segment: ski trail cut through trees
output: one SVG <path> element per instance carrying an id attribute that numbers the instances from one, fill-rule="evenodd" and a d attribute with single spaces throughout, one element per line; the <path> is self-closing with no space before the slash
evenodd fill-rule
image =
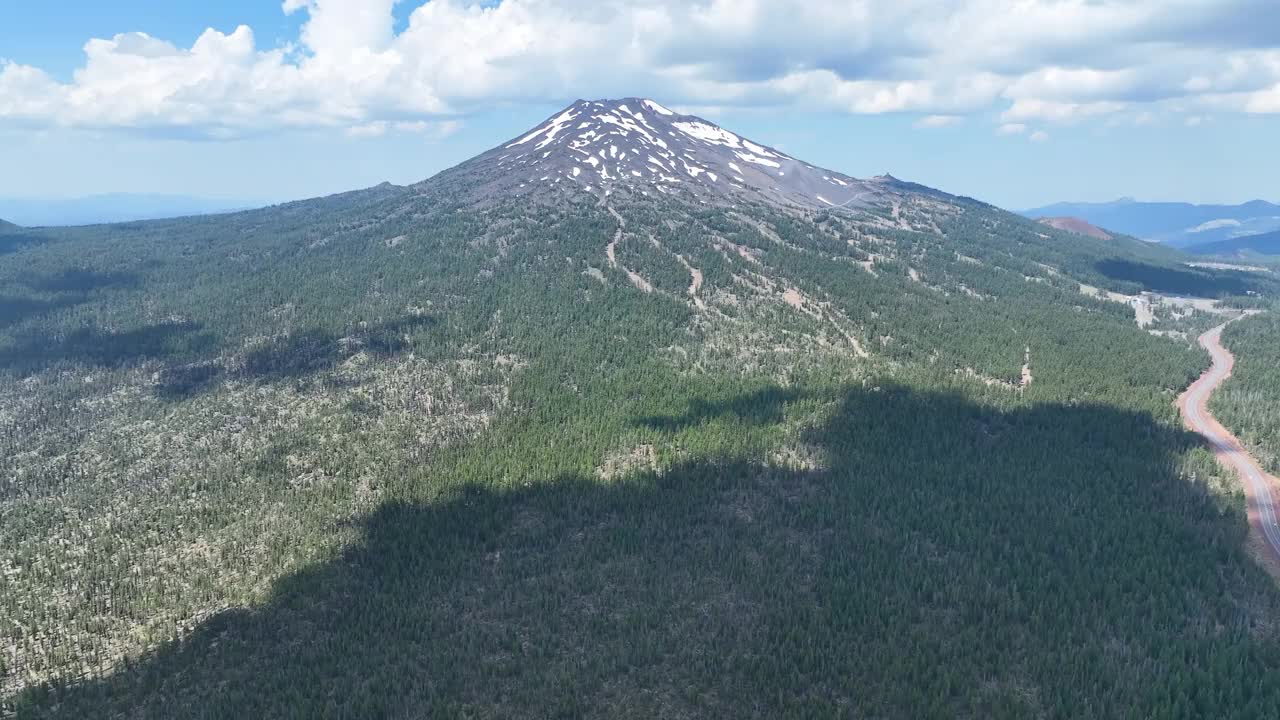
<path id="1" fill-rule="evenodd" d="M 618 227 L 611 242 L 607 245 L 606 250 L 607 259 L 610 267 L 617 268 L 618 266 L 615 255 L 615 249 L 617 244 L 621 239 L 625 226 L 625 221 L 620 214 L 615 211 L 611 206 L 607 206 L 608 212 L 615 218 L 618 223 Z"/>
<path id="2" fill-rule="evenodd" d="M 691 275 L 691 281 L 687 291 L 688 294 L 697 308 L 704 311 L 706 308 L 704 301 L 697 295 L 703 283 L 704 278 L 701 270 L 693 266 L 680 254 L 675 256 Z"/>
<path id="3" fill-rule="evenodd" d="M 612 206 L 606 206 L 607 211 L 618 221 L 618 227 L 611 242 L 607 245 L 606 254 L 610 267 L 620 269 L 624 271 L 634 286 L 647 293 L 653 292 L 653 286 L 637 273 L 619 264 L 616 259 L 616 245 L 622 238 L 625 228 L 625 220 Z"/>

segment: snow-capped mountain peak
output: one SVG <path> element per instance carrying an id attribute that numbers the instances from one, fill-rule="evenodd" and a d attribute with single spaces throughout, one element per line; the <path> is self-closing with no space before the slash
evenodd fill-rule
<path id="1" fill-rule="evenodd" d="M 504 191 L 519 194 L 542 188 L 567 188 L 600 195 L 621 191 L 691 194 L 703 199 L 752 195 L 764 200 L 814 207 L 858 207 L 872 203 L 882 186 L 811 166 L 769 146 L 752 141 L 698 117 L 680 114 L 651 99 L 628 98 L 620 100 L 579 101 L 534 128 L 472 161 L 493 171 L 485 174 Z"/>

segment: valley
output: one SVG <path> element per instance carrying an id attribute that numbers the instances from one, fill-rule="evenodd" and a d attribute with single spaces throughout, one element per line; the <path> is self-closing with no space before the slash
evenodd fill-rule
<path id="1" fill-rule="evenodd" d="M 1095 238 L 1043 225 L 981 202 L 886 176 L 857 180 L 644 99 L 578 101 L 522 134 L 430 179 L 224 215 L 77 228 L 0 228 L 0 618 L 0 709 L 20 717 L 987 717 L 1272 717 L 1280 714 L 1280 590 L 1248 552 L 1247 491 L 1179 417 L 1175 400 L 1211 363 L 1193 338 L 1222 322 L 1219 312 L 1271 308 L 1280 286 L 1274 274 L 1189 266 L 1185 254 L 1122 236 Z M 1267 363 L 1268 311 L 1227 327 L 1243 341 L 1236 373 L 1209 404 L 1248 447 L 1271 445 L 1270 419 L 1251 415 L 1249 362 Z"/>

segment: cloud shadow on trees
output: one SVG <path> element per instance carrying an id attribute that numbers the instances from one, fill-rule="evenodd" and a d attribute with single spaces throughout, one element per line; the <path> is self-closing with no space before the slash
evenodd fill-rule
<path id="1" fill-rule="evenodd" d="M 447 489 L 436 501 L 389 500 L 358 521 L 364 540 L 335 559 L 280 579 L 263 606 L 219 612 L 181 641 L 169 643 L 105 678 L 29 690 L 19 698 L 19 717 L 656 717 L 893 717 L 1168 716 L 1173 698 L 1211 709 L 1231 698 L 1266 715 L 1277 701 L 1277 643 L 1255 625 L 1280 610 L 1277 593 L 1242 554 L 1246 525 L 1202 488 L 1177 479 L 1172 467 L 1197 438 L 1141 415 L 1105 407 L 1044 405 L 1002 412 L 953 394 L 892 387 L 846 392 L 833 418 L 802 437 L 825 462 L 812 469 L 783 469 L 741 460 L 687 460 L 661 474 L 645 473 L 609 483 L 577 476 L 497 487 L 461 484 L 427 468 L 418 483 Z M 724 406 L 767 423 L 782 418 L 788 392 L 752 393 Z M 672 434 L 725 411 L 693 409 L 689 417 L 659 428 Z"/>
<path id="2" fill-rule="evenodd" d="M 19 282 L 35 291 L 50 293 L 84 293 L 107 288 L 137 288 L 140 283 L 140 278 L 136 273 L 115 271 L 106 272 L 85 268 L 69 268 L 56 273 L 30 274 L 23 276 Z"/>
<path id="3" fill-rule="evenodd" d="M 48 242 L 48 238 L 38 234 L 22 231 L 10 231 L 0 226 L 0 256 L 15 253 L 29 246 L 41 244 Z"/>
<path id="4" fill-rule="evenodd" d="M 113 368 L 144 360 L 162 360 L 207 352 L 218 344 L 215 336 L 204 331 L 198 322 L 164 322 L 130 330 L 116 332 L 92 327 L 79 328 L 66 333 L 30 332 L 22 333 L 9 348 L 0 348 L 0 367 L 23 373 L 34 372 L 45 367 L 68 364 Z"/>
<path id="5" fill-rule="evenodd" d="M 0 329 L 16 325 L 30 318 L 36 317 L 78 304 L 83 300 L 81 298 L 64 296 L 52 299 L 47 299 L 8 295 L 2 295 L 0 299 Z"/>
<path id="6" fill-rule="evenodd" d="M 407 351 L 412 347 L 412 337 L 415 333 L 436 326 L 438 319 L 427 315 L 407 315 L 355 328 L 343 335 L 322 328 L 309 328 L 275 339 L 249 350 L 231 371 L 219 362 L 207 361 L 169 367 L 163 371 L 156 392 L 159 397 L 169 400 L 182 400 L 213 389 L 221 381 L 231 379 L 252 382 L 293 381 L 306 380 L 332 369 L 359 352 L 366 352 L 378 357 L 391 357 Z"/>
<path id="7" fill-rule="evenodd" d="M 1120 259 L 1109 259 L 1095 263 L 1095 269 L 1110 279 L 1140 285 L 1143 289 L 1159 293 L 1205 297 L 1241 296 L 1253 292 L 1266 292 L 1275 290 L 1275 282 L 1243 272 L 1194 268 L 1173 268 Z"/>
<path id="8" fill-rule="evenodd" d="M 785 418 L 786 405 L 805 398 L 806 394 L 795 388 L 786 388 L 771 386 L 751 393 L 734 396 L 725 400 L 709 401 L 699 398 L 691 400 L 687 411 L 678 415 L 647 416 L 639 419 L 637 424 L 657 430 L 672 432 L 703 424 L 716 419 L 727 419 L 751 425 L 770 425 L 782 422 Z"/>
<path id="9" fill-rule="evenodd" d="M 80 268 L 45 274 L 28 274 L 19 278 L 19 283 L 32 291 L 51 298 L 9 294 L 0 295 L 0 329 L 16 325 L 28 319 L 89 302 L 92 291 L 109 288 L 136 288 L 141 281 L 136 274 L 120 272 L 101 272 Z"/>

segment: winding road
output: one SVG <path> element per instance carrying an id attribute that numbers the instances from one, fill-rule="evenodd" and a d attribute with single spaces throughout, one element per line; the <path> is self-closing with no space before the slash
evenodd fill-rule
<path id="1" fill-rule="evenodd" d="M 1251 526 L 1262 533 L 1273 567 L 1280 567 L 1280 527 L 1277 522 L 1273 491 L 1280 483 L 1274 476 L 1267 474 L 1247 452 L 1241 443 L 1206 408 L 1211 393 L 1231 374 L 1235 357 L 1219 342 L 1225 323 L 1201 334 L 1199 344 L 1211 353 L 1213 365 L 1179 397 L 1178 405 L 1188 427 L 1209 441 L 1220 463 L 1237 471 L 1242 477 L 1247 500 L 1247 510 Z"/>

